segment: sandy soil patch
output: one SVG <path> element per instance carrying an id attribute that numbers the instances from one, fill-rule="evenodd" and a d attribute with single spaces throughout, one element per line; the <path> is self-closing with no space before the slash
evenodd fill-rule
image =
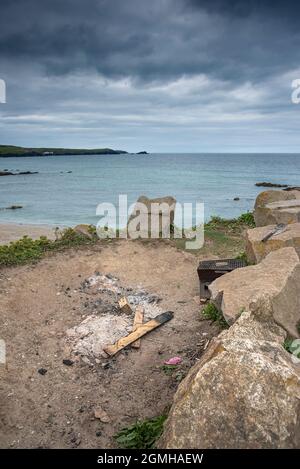
<path id="1" fill-rule="evenodd" d="M 161 367 L 166 359 L 179 355 L 184 360 L 178 369 L 183 375 L 201 354 L 206 341 L 218 332 L 218 326 L 199 320 L 199 307 L 193 298 L 199 293 L 196 269 L 198 261 L 194 255 L 182 252 L 167 243 L 149 242 L 115 241 L 104 245 L 52 254 L 35 265 L 0 270 L 0 322 L 1 338 L 7 342 L 7 367 L 0 366 L 0 447 L 94 448 L 115 446 L 113 436 L 118 430 L 138 420 L 162 414 L 172 402 L 173 395 L 178 385 L 178 376 L 165 374 Z M 70 367 L 62 361 L 75 358 L 71 356 L 66 332 L 81 327 L 90 316 L 101 322 L 108 314 L 120 321 L 116 302 L 118 295 L 100 289 L 96 281 L 99 274 L 117 277 L 117 287 L 133 295 L 142 290 L 160 301 L 153 302 L 160 311 L 174 310 L 174 318 L 170 321 L 141 339 L 141 348 L 137 350 L 128 349 L 109 359 L 98 357 L 97 362 L 85 363 L 79 356 Z M 104 423 L 95 417 L 96 408 L 101 408 L 108 416 L 109 422 Z M 95 285 L 88 288 L 82 286 L 95 278 Z"/>

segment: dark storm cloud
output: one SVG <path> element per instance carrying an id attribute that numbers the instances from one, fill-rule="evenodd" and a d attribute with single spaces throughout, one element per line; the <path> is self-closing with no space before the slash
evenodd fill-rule
<path id="1" fill-rule="evenodd" d="M 12 0 L 0 3 L 0 75 L 7 83 L 7 103 L 0 108 L 0 143 L 14 143 L 33 145 L 113 146 L 133 150 L 146 146 L 149 150 L 187 149 L 193 150 L 212 149 L 209 142 L 223 142 L 222 148 L 250 149 L 264 147 L 270 142 L 276 147 L 287 135 L 291 144 L 298 145 L 298 141 L 292 133 L 298 120 L 296 107 L 290 106 L 291 80 L 298 77 L 300 36 L 300 6 L 293 2 L 260 1 L 202 0 Z"/>
<path id="2" fill-rule="evenodd" d="M 264 64 L 264 74 L 298 63 L 295 49 L 300 33 L 297 29 L 290 35 L 289 28 L 297 22 L 299 7 L 288 3 L 248 1 L 226 1 L 158 0 L 150 2 L 138 0 L 66 0 L 62 1 L 54 0 L 14 0 L 1 7 L 0 32 L 0 57 L 5 61 L 18 60 L 44 66 L 47 74 L 64 74 L 72 71 L 90 68 L 109 76 L 132 75 L 143 80 L 156 79 L 195 73 L 209 73 L 227 78 L 244 79 L 246 75 L 250 78 L 262 74 L 261 68 Z"/>

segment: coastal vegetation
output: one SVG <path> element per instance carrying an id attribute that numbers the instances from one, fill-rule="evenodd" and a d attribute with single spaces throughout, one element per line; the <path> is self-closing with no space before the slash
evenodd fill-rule
<path id="1" fill-rule="evenodd" d="M 204 256 L 208 258 L 212 255 L 220 257 L 224 257 L 241 258 L 245 260 L 245 256 L 244 252 L 245 248 L 244 234 L 245 230 L 255 227 L 254 217 L 252 212 L 247 212 L 242 214 L 238 217 L 233 219 L 227 219 L 217 216 L 213 216 L 204 226 L 205 243 L 202 249 L 190 251 L 192 254 Z M 179 249 L 185 249 L 185 239 L 176 239 L 175 242 Z"/>
<path id="2" fill-rule="evenodd" d="M 213 322 L 217 322 L 222 329 L 226 329 L 229 327 L 221 312 L 219 311 L 213 303 L 210 302 L 205 305 L 201 312 L 203 318 L 206 319 L 212 320 Z"/>
<path id="3" fill-rule="evenodd" d="M 34 240 L 27 236 L 20 239 L 7 245 L 0 245 L 0 266 L 10 266 L 24 264 L 34 262 L 42 258 L 43 255 L 48 251 L 56 251 L 83 245 L 91 245 L 98 241 L 97 235 L 94 235 L 90 238 L 81 234 L 76 232 L 71 228 L 67 228 L 58 234 L 57 239 L 53 241 L 42 235 L 39 239 Z M 91 228 L 91 234 L 92 232 L 92 226 Z"/>
<path id="4" fill-rule="evenodd" d="M 51 240 L 44 236 L 34 240 L 27 236 L 9 244 L 0 246 L 0 266 L 11 266 L 34 262 L 42 258 L 47 252 L 63 250 L 69 248 L 95 244 L 106 240 L 100 240 L 97 236 L 95 227 L 91 225 L 89 228 L 89 237 L 87 234 L 78 232 L 72 228 L 68 228 L 61 231 L 56 230 L 56 240 Z M 254 225 L 253 214 L 249 212 L 241 215 L 238 218 L 229 220 L 218 217 L 212 217 L 210 221 L 205 224 L 205 245 L 199 250 L 190 251 L 196 255 L 213 255 L 229 257 L 230 256 L 237 257 L 244 256 L 244 240 L 242 235 L 244 230 Z M 173 241 L 179 249 L 184 249 L 185 243 L 185 239 L 174 239 Z M 108 237 L 106 242 L 112 241 Z"/>

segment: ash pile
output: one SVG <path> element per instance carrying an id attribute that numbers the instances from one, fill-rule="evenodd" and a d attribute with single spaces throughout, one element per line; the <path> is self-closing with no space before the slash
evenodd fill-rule
<path id="1" fill-rule="evenodd" d="M 83 281 L 81 285 L 80 292 L 85 296 L 85 301 L 83 306 L 87 314 L 84 320 L 77 325 L 71 328 L 66 331 L 66 339 L 67 349 L 70 355 L 76 356 L 88 364 L 98 363 L 109 355 L 103 349 L 109 344 L 113 344 L 134 330 L 135 315 L 134 311 L 138 307 L 143 309 L 143 316 L 144 321 L 148 321 L 156 317 L 162 313 L 161 309 L 158 305 L 161 299 L 156 295 L 147 292 L 138 286 L 134 288 L 122 286 L 119 279 L 111 275 L 106 275 L 96 272 L 93 276 Z"/>

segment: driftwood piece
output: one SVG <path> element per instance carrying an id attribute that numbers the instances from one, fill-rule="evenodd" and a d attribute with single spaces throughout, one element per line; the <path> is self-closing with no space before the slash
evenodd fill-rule
<path id="1" fill-rule="evenodd" d="M 104 348 L 104 351 L 110 356 L 114 355 L 127 346 L 131 344 L 146 334 L 150 332 L 156 328 L 167 322 L 173 318 L 173 312 L 167 311 L 157 316 L 151 320 L 139 326 L 135 331 L 124 337 L 120 339 L 114 344 L 109 345 Z"/>
<path id="2" fill-rule="evenodd" d="M 128 315 L 132 314 L 133 312 L 129 303 L 126 297 L 122 297 L 118 302 L 120 308 L 122 312 Z"/>
<path id="3" fill-rule="evenodd" d="M 133 332 L 137 330 L 137 328 L 143 324 L 144 316 L 144 309 L 142 306 L 138 305 L 135 311 L 135 315 L 133 327 Z M 131 344 L 131 347 L 135 348 L 139 348 L 140 346 L 140 339 L 137 340 Z"/>

